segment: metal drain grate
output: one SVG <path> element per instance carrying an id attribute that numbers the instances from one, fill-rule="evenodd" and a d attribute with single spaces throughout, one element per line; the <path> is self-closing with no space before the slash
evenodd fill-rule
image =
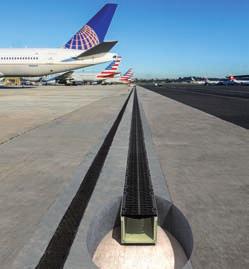
<path id="1" fill-rule="evenodd" d="M 121 213 L 121 241 L 126 244 L 154 244 L 156 241 L 157 219 L 157 209 L 150 175 L 146 149 L 144 139 L 142 123 L 139 106 L 138 98 L 136 90 L 134 92 L 134 99 L 131 126 L 129 148 L 125 184 L 122 202 Z"/>

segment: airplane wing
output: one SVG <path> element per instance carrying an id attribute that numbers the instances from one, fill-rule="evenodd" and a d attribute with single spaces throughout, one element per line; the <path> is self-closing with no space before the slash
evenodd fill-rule
<path id="1" fill-rule="evenodd" d="M 105 41 L 107 42 L 103 42 L 86 51 L 74 58 L 75 59 L 80 59 L 84 57 L 91 56 L 98 54 L 105 53 L 109 52 L 118 42 L 119 41 Z"/>

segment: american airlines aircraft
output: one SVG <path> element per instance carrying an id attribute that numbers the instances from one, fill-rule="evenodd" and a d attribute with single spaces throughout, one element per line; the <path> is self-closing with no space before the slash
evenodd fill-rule
<path id="1" fill-rule="evenodd" d="M 118 69 L 121 62 L 122 57 L 116 56 L 118 57 L 115 57 L 112 63 L 108 65 L 108 66 L 104 71 L 97 73 L 81 73 L 70 71 L 50 78 L 50 79 L 44 81 L 47 83 L 54 81 L 57 83 L 61 84 L 72 85 L 70 84 L 76 85 L 81 84 L 85 82 L 96 83 L 101 83 L 107 79 L 112 78 L 119 74 Z"/>
<path id="2" fill-rule="evenodd" d="M 134 76 L 132 69 L 129 69 L 123 76 L 110 78 L 105 80 L 104 83 L 107 84 L 131 84 L 129 83 L 133 82 L 133 74 Z"/>
<path id="3" fill-rule="evenodd" d="M 230 84 L 237 85 L 249 85 L 249 80 L 242 80 L 238 79 L 233 76 L 230 76 L 228 77 Z"/>
<path id="4" fill-rule="evenodd" d="M 120 81 L 124 83 L 129 83 L 133 80 L 133 76 L 134 74 L 132 69 L 130 68 L 124 75 L 120 77 Z"/>
<path id="5" fill-rule="evenodd" d="M 24 49 L 26 48 L 18 49 L 13 48 L 5 49 L 0 49 L 0 77 L 39 77 L 62 72 L 78 69 L 89 66 L 111 61 L 116 54 L 110 53 L 109 52 L 118 41 L 103 42 L 111 22 L 117 6 L 116 4 L 107 4 L 82 28 L 65 44 L 63 48 L 45 49 Z"/>

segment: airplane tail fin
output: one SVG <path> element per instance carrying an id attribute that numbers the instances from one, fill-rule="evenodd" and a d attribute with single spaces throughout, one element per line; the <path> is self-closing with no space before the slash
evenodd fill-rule
<path id="1" fill-rule="evenodd" d="M 108 66 L 104 71 L 100 72 L 97 76 L 99 78 L 104 78 L 109 77 L 107 78 L 113 77 L 118 74 L 119 74 L 118 69 L 122 59 L 120 56 L 117 56 L 113 62 L 109 65 Z"/>
<path id="2" fill-rule="evenodd" d="M 128 81 L 132 78 L 133 74 L 133 70 L 131 69 L 130 69 L 119 79 L 123 81 Z"/>
<path id="3" fill-rule="evenodd" d="M 112 19 L 117 7 L 117 4 L 106 4 L 88 23 L 84 26 L 65 44 L 64 48 L 71 49 L 83 50 L 87 50 L 92 48 L 97 45 L 103 42 L 105 38 L 107 32 L 111 23 Z"/>

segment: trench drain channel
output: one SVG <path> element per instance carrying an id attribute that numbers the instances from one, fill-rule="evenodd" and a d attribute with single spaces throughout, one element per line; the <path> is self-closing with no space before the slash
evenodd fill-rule
<path id="1" fill-rule="evenodd" d="M 143 129 L 138 99 L 136 89 L 134 92 L 134 99 L 130 135 L 128 156 L 127 161 L 127 166 L 125 183 L 121 209 L 121 242 L 124 244 L 156 244 L 157 232 L 158 213 L 150 174 L 146 148 L 145 146 Z"/>

